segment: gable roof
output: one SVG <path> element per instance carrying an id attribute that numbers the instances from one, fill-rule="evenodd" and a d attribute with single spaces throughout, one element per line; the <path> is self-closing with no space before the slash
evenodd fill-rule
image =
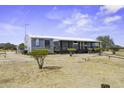
<path id="1" fill-rule="evenodd" d="M 29 37 L 34 38 L 40 38 L 45 39 L 43 38 L 56 40 L 70 41 L 81 41 L 94 42 L 100 42 L 98 41 L 93 39 L 81 38 L 77 38 L 69 37 L 65 37 L 51 36 L 46 36 L 32 35 L 28 35 Z"/>

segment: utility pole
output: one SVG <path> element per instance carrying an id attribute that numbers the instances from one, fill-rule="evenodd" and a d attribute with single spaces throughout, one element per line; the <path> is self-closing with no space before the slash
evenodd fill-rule
<path id="1" fill-rule="evenodd" d="M 25 37 L 27 33 L 27 26 L 29 26 L 29 24 L 25 24 Z"/>
<path id="2" fill-rule="evenodd" d="M 29 26 L 29 24 L 25 24 L 25 38 L 24 42 L 26 43 L 26 38 L 27 30 L 27 26 Z"/>

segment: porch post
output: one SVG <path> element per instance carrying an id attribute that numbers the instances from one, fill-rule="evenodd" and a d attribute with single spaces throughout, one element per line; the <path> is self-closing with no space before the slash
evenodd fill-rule
<path id="1" fill-rule="evenodd" d="M 92 47 L 93 42 L 90 42 L 90 48 L 93 48 L 93 45 Z"/>
<path id="2" fill-rule="evenodd" d="M 60 41 L 60 52 L 62 52 L 62 41 Z"/>
<path id="3" fill-rule="evenodd" d="M 99 42 L 99 48 L 101 48 L 101 42 Z"/>
<path id="4" fill-rule="evenodd" d="M 69 41 L 67 42 L 68 44 L 68 48 L 70 48 Z"/>

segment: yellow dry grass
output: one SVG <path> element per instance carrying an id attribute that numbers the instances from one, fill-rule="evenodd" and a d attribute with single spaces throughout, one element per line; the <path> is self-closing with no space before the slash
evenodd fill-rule
<path id="1" fill-rule="evenodd" d="M 7 54 L 7 58 L 5 59 L 4 57 L 0 56 L 0 87 L 41 87 L 39 88 L 48 87 L 55 87 L 66 87 L 70 88 L 75 87 L 75 88 L 79 87 L 84 88 L 84 87 L 93 88 L 101 87 L 102 82 L 103 83 L 106 83 L 110 85 L 112 87 L 124 87 L 124 60 L 115 58 L 113 58 L 109 60 L 108 57 L 104 56 L 100 56 L 93 54 L 78 54 L 71 57 L 70 56 L 66 54 L 60 55 L 61 54 L 53 55 L 48 55 L 46 59 L 45 60 L 44 68 L 42 70 L 38 69 L 38 66 L 36 62 L 32 57 L 24 55 L 18 54 L 16 54 L 12 52 L 8 52 Z M 89 58 L 89 60 L 85 62 L 83 59 L 84 58 Z"/>

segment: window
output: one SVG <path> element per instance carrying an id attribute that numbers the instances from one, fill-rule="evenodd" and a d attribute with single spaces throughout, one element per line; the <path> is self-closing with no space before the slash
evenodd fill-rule
<path id="1" fill-rule="evenodd" d="M 50 48 L 50 41 L 49 40 L 45 40 L 45 48 Z"/>
<path id="2" fill-rule="evenodd" d="M 73 48 L 73 42 L 69 41 L 68 44 L 68 48 Z"/>
<path id="3" fill-rule="evenodd" d="M 68 42 L 66 41 L 62 41 L 62 50 L 67 50 L 68 46 Z"/>
<path id="4" fill-rule="evenodd" d="M 73 48 L 79 49 L 78 48 L 78 42 L 74 42 L 73 44 Z"/>
<path id="5" fill-rule="evenodd" d="M 39 39 L 36 39 L 36 46 L 39 46 Z"/>

